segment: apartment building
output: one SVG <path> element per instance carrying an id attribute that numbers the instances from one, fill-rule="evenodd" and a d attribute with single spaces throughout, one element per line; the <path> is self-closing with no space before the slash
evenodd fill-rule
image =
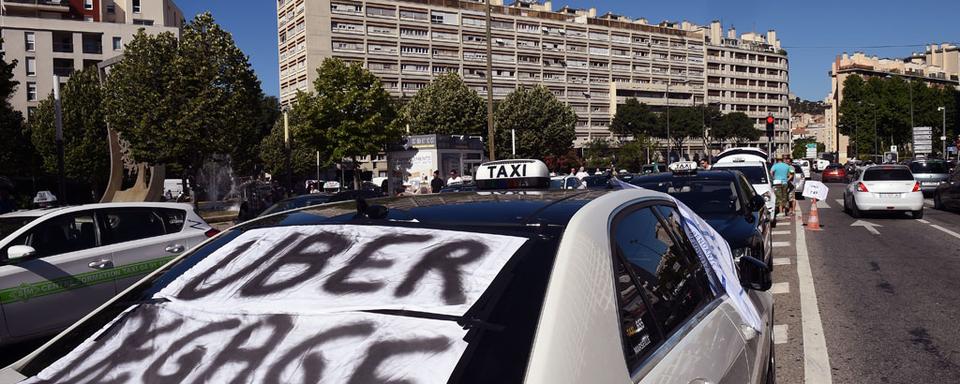
<path id="1" fill-rule="evenodd" d="M 929 45 L 925 53 L 915 53 L 906 58 L 880 58 L 876 56 L 869 56 L 859 51 L 850 56 L 846 53 L 837 56 L 831 67 L 829 74 L 831 78 L 831 91 L 826 100 L 831 108 L 826 112 L 832 115 L 827 120 L 827 128 L 836 139 L 839 161 L 843 162 L 847 160 L 847 148 L 849 144 L 849 137 L 839 134 L 835 123 L 839 121 L 839 107 L 843 100 L 843 84 L 850 75 L 857 75 L 863 78 L 897 76 L 911 82 L 922 82 L 928 86 L 960 88 L 960 53 L 955 45 L 949 44 Z"/>
<path id="2" fill-rule="evenodd" d="M 52 92 L 54 75 L 60 75 L 64 83 L 73 72 L 122 54 L 125 45 L 141 27 L 149 33 L 173 32 L 178 35 L 183 22 L 183 14 L 172 0 L 3 0 L 4 8 L 0 17 L 0 35 L 3 39 L 2 49 L 5 53 L 5 60 L 18 62 L 13 78 L 20 83 L 11 100 L 13 107 L 28 117 L 41 100 Z"/>
<path id="3" fill-rule="evenodd" d="M 492 0 L 491 43 L 492 72 L 488 74 L 486 67 L 486 23 L 483 1 L 447 0 L 316 0 L 278 0 L 278 38 L 281 103 L 290 104 L 298 90 L 309 91 L 319 65 L 325 58 L 332 57 L 363 64 L 382 79 L 384 86 L 396 97 L 409 97 L 428 84 L 433 75 L 448 72 L 458 72 L 470 87 L 485 95 L 488 75 L 492 78 L 494 98 L 501 99 L 520 86 L 544 85 L 577 113 L 577 144 L 581 145 L 594 138 L 610 136 L 609 125 L 617 106 L 632 96 L 660 111 L 671 106 L 692 106 L 707 103 L 707 28 L 686 22 L 651 25 L 644 19 L 632 19 L 610 13 L 598 16 L 596 9 L 553 8 L 552 2 L 536 3 L 522 0 L 508 5 L 501 0 Z M 718 41 L 718 52 L 745 51 L 758 62 L 751 73 L 740 75 L 740 68 L 731 63 L 718 68 L 730 79 L 745 78 L 751 85 L 762 76 L 756 68 L 767 67 L 766 56 L 775 56 L 779 75 L 786 77 L 786 57 L 776 52 L 757 54 L 755 42 L 737 43 Z M 750 101 L 739 102 L 735 93 L 717 95 L 716 104 L 728 111 L 742 110 L 759 114 L 760 104 L 766 117 L 768 102 L 758 100 L 759 90 Z M 786 107 L 786 80 L 778 77 L 784 84 L 776 86 Z M 789 113 L 777 109 L 778 117 L 788 121 Z"/>

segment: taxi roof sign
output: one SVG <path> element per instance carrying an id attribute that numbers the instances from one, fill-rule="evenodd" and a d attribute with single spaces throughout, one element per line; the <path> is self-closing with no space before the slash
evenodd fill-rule
<path id="1" fill-rule="evenodd" d="M 676 173 L 691 173 L 696 172 L 697 168 L 697 163 L 690 161 L 678 161 L 680 162 L 675 162 L 669 165 L 668 168 L 671 172 Z"/>
<path id="2" fill-rule="evenodd" d="M 477 184 L 478 189 L 486 190 L 493 189 L 545 189 L 549 187 L 550 173 L 545 163 L 539 160 L 531 159 L 514 159 L 510 160 L 493 161 L 481 164 L 477 169 L 474 178 Z"/>

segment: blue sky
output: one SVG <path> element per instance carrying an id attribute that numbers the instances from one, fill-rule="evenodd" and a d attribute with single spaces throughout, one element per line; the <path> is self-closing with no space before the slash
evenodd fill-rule
<path id="1" fill-rule="evenodd" d="M 762 1 L 744 0 L 719 1 L 701 0 L 646 1 L 634 0 L 571 0 L 553 2 L 556 9 L 565 4 L 580 8 L 596 7 L 601 14 L 608 11 L 632 17 L 646 17 L 651 23 L 667 19 L 677 21 L 688 20 L 702 25 L 714 19 L 722 19 L 725 29 L 733 24 L 740 33 L 752 30 L 760 32 L 775 28 L 790 58 L 791 91 L 804 99 L 819 100 L 826 96 L 830 85 L 827 74 L 831 63 L 838 54 L 860 50 L 883 57 L 901 57 L 922 49 L 923 44 L 945 42 L 960 43 L 960 0 L 915 0 L 898 4 L 884 1 L 814 0 L 795 1 L 767 0 Z M 266 93 L 276 95 L 279 89 L 278 79 L 275 0 L 178 0 L 187 18 L 208 9 L 223 27 L 232 33 L 240 48 L 249 56 Z"/>

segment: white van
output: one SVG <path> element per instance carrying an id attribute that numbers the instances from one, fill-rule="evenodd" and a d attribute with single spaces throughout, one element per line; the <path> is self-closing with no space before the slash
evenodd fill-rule
<path id="1" fill-rule="evenodd" d="M 756 148 L 733 148 L 726 150 L 719 154 L 715 163 L 711 169 L 724 169 L 737 170 L 744 174 L 753 186 L 756 192 L 760 195 L 764 197 L 769 214 L 773 219 L 771 223 L 772 228 L 776 226 L 776 196 L 772 188 L 769 167 L 766 160 L 768 155 L 765 152 Z"/>

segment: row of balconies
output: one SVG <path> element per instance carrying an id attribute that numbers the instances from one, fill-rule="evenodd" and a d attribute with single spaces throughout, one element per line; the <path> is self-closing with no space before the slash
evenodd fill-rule
<path id="1" fill-rule="evenodd" d="M 736 58 L 707 55 L 707 61 L 710 62 L 734 64 L 743 64 L 753 66 L 761 66 L 780 69 L 788 69 L 788 64 L 786 61 L 775 63 L 764 60 L 758 60 L 738 59 Z"/>

